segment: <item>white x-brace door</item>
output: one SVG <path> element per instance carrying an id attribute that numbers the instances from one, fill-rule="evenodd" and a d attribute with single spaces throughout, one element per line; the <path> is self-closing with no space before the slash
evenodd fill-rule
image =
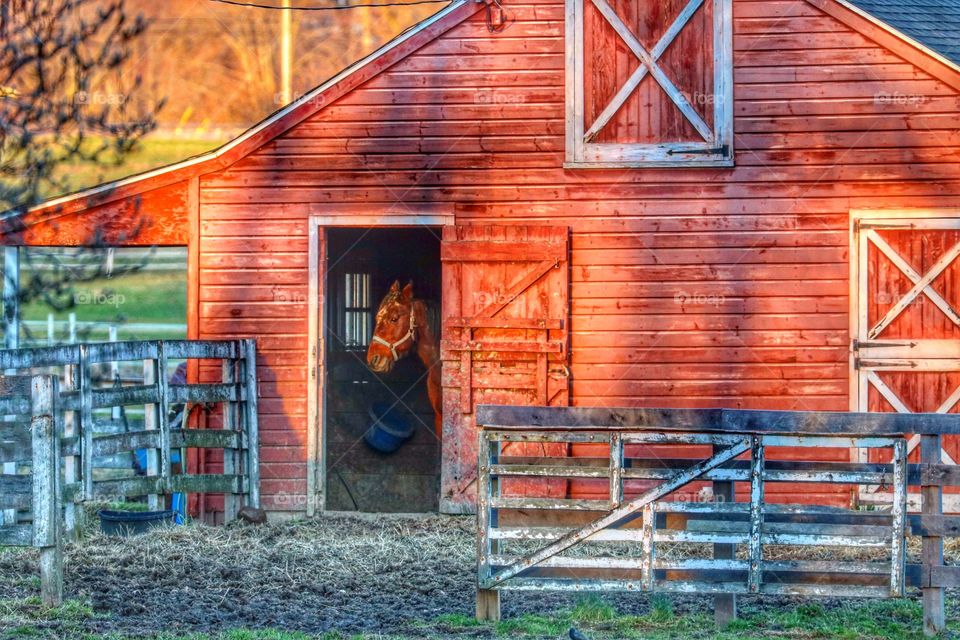
<path id="1" fill-rule="evenodd" d="M 851 244 L 851 335 L 852 339 L 851 372 L 851 410 L 874 411 L 960 413 L 960 294 L 957 277 L 960 272 L 960 210 L 925 210 L 920 211 L 854 211 L 852 215 Z M 859 486 L 860 503 L 889 504 L 890 494 L 880 487 Z M 949 511 L 960 512 L 960 494 L 944 494 L 944 508 Z M 943 463 L 956 464 L 955 447 L 944 445 Z M 870 461 L 867 450 L 859 450 L 853 453 L 855 461 Z M 908 496 L 910 509 L 919 509 L 919 493 Z M 912 452 L 920 442 L 915 434 L 908 441 L 908 452 Z"/>

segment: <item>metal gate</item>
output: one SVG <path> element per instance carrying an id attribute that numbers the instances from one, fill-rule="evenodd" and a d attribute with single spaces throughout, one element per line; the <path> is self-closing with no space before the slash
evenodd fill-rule
<path id="1" fill-rule="evenodd" d="M 887 212 L 855 211 L 852 215 L 851 303 L 852 307 L 852 411 L 875 411 L 955 413 L 960 411 L 960 258 L 960 211 L 925 211 Z M 890 494 L 883 487 L 860 485 L 858 493 L 859 502 L 866 504 L 889 504 Z M 959 456 L 957 438 L 946 438 L 943 443 L 942 462 L 954 465 Z M 858 449 L 853 460 L 861 462 L 881 462 L 876 452 Z M 960 511 L 960 494 L 946 494 L 943 508 L 948 511 Z M 921 441 L 915 433 L 907 440 L 908 453 L 912 453 Z M 910 493 L 909 500 L 911 507 L 919 506 L 919 493 Z"/>

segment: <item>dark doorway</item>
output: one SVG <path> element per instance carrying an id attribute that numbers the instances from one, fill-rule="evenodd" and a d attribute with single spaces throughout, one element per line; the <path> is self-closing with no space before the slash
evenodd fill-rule
<path id="1" fill-rule="evenodd" d="M 369 371 L 365 359 L 374 324 L 373 319 L 380 302 L 396 279 L 402 284 L 413 281 L 415 297 L 440 302 L 441 280 L 439 231 L 427 228 L 392 228 L 369 229 L 342 228 L 328 229 L 326 325 L 326 509 L 331 510 L 379 512 L 430 512 L 438 509 L 440 460 L 440 443 L 434 431 L 434 414 L 427 394 L 426 369 L 414 353 L 399 361 L 390 373 L 379 375 Z M 390 407 L 391 415 L 413 427 L 413 435 L 394 451 L 387 454 L 370 445 L 368 432 L 375 421 L 370 412 L 374 406 Z"/>

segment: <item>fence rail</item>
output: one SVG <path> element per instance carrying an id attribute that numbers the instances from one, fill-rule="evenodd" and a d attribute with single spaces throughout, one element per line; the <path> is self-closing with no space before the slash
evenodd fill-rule
<path id="1" fill-rule="evenodd" d="M 60 469 L 60 443 L 55 426 L 57 391 L 57 379 L 52 376 L 0 377 L 0 416 L 16 416 L 14 420 L 0 422 L 0 462 L 29 468 L 30 474 L 0 475 L 0 509 L 7 509 L 26 514 L 25 518 L 0 526 L 0 545 L 33 546 L 40 550 L 41 598 L 46 606 L 58 606 L 62 603 L 63 583 L 60 498 L 61 494 Z"/>
<path id="2" fill-rule="evenodd" d="M 941 464 L 941 436 L 960 433 L 959 416 L 919 414 L 862 414 L 718 410 L 634 409 L 614 410 L 567 408 L 480 406 L 478 410 L 479 439 L 478 544 L 478 618 L 498 618 L 500 590 L 602 590 L 717 593 L 717 618 L 722 623 L 735 613 L 735 594 L 880 597 L 902 597 L 907 587 L 918 587 L 924 591 L 925 631 L 935 633 L 944 627 L 943 588 L 960 586 L 960 567 L 944 565 L 942 537 L 960 535 L 960 518 L 942 514 L 942 487 L 960 485 L 958 467 Z M 837 495 L 837 486 L 878 485 L 892 495 L 890 511 L 865 511 L 815 503 L 817 496 Z M 887 450 L 890 464 L 831 462 L 823 452 L 854 447 Z M 920 434 L 923 443 L 920 463 L 907 463 L 907 434 Z M 907 514 L 907 491 L 910 484 L 921 485 L 922 514 Z M 923 551 L 920 563 L 907 563 L 906 538 L 920 535 Z M 792 452 L 787 460 L 767 453 L 783 446 Z M 803 548 L 817 547 L 822 557 L 812 561 Z"/>
<path id="3" fill-rule="evenodd" d="M 233 519 L 242 504 L 259 507 L 258 415 L 255 340 L 183 341 L 163 341 L 95 343 L 0 351 L 0 370 L 28 371 L 53 368 L 62 372 L 64 382 L 59 393 L 57 418 L 64 472 L 63 498 L 66 504 L 67 530 L 75 530 L 78 514 L 76 505 L 86 500 L 115 500 L 146 495 L 151 509 L 160 507 L 166 495 L 174 493 L 222 493 L 225 497 L 225 520 Z M 215 474 L 172 473 L 173 453 L 195 448 L 223 450 L 223 471 Z M 145 477 L 96 478 L 97 459 L 146 450 Z M 178 429 L 171 428 L 171 409 L 176 405 L 187 405 L 181 415 L 189 413 L 189 406 L 217 407 L 220 429 L 195 429 L 187 421 Z M 169 384 L 170 361 L 202 361 L 207 374 L 217 371 L 220 382 Z M 120 362 L 140 362 L 142 379 L 131 385 L 95 375 L 96 367 Z M 130 406 L 142 409 L 143 421 L 133 429 L 103 433 L 106 426 L 125 421 L 117 417 Z M 4 446 L 12 449 L 26 445 L 21 437 L 8 439 Z"/>

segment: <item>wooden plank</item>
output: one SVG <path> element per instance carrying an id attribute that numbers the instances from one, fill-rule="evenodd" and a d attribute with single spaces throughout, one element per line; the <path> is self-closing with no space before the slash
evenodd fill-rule
<path id="1" fill-rule="evenodd" d="M 16 349 L 0 350 L 0 370 L 6 371 L 11 370 L 25 370 L 67 364 L 76 364 L 79 360 L 79 351 L 77 345 L 60 345 L 60 346 L 23 349 Z"/>
<path id="2" fill-rule="evenodd" d="M 136 451 L 138 449 L 158 449 L 160 445 L 160 434 L 152 430 L 148 430 L 99 436 L 94 438 L 92 442 L 92 455 L 98 457 Z M 75 450 L 71 445 L 66 451 L 71 452 Z"/>
<path id="3" fill-rule="evenodd" d="M 168 385 L 166 397 L 168 403 L 204 403 L 237 402 L 242 398 L 239 384 L 209 383 L 202 384 Z"/>
<path id="4" fill-rule="evenodd" d="M 40 549 L 41 597 L 44 606 L 50 607 L 59 606 L 63 599 L 63 554 L 60 536 L 62 528 L 61 517 L 60 458 L 59 439 L 56 427 L 56 400 L 58 396 L 58 380 L 52 376 L 36 376 L 32 383 L 32 403 L 33 407 L 32 432 L 33 442 L 32 487 L 33 545 Z"/>
<path id="5" fill-rule="evenodd" d="M 124 341 L 120 342 L 94 343 L 86 344 L 90 363 L 99 363 L 121 361 L 132 361 L 157 358 L 158 343 L 154 341 Z"/>
<path id="6" fill-rule="evenodd" d="M 237 341 L 229 340 L 167 340 L 163 342 L 168 359 L 222 359 L 238 357 L 238 350 Z"/>
<path id="7" fill-rule="evenodd" d="M 481 405 L 477 407 L 479 423 L 486 428 L 509 429 L 574 429 L 597 430 L 613 429 L 636 430 L 654 427 L 665 431 L 680 430 L 698 430 L 708 432 L 845 435 L 861 437 L 922 433 L 960 434 L 960 421 L 956 417 L 942 414 L 912 414 L 787 411 L 696 409 L 597 408 L 517 407 L 494 405 Z"/>
<path id="8" fill-rule="evenodd" d="M 934 525 L 960 524 L 960 518 L 944 519 L 943 514 L 943 492 L 939 482 L 931 482 L 930 473 L 925 475 L 923 471 L 936 467 L 942 467 L 942 438 L 937 435 L 922 435 L 920 443 L 920 452 L 922 469 L 921 474 L 924 481 L 921 487 L 921 507 L 922 511 L 921 526 L 927 529 L 921 543 L 921 557 L 924 571 L 931 572 L 937 567 L 943 565 L 943 538 L 939 535 L 930 535 L 933 531 L 928 530 Z M 933 581 L 930 586 L 924 586 L 922 590 L 923 612 L 923 627 L 925 635 L 939 635 L 946 627 L 944 590 Z"/>
<path id="9" fill-rule="evenodd" d="M 33 537 L 33 529 L 32 525 L 26 524 L 18 525 L 0 525 L 0 545 L 15 546 L 31 546 Z"/>
<path id="10" fill-rule="evenodd" d="M 30 411 L 30 402 L 28 397 L 24 396 L 15 396 L 8 395 L 0 397 L 0 415 L 28 415 Z"/>
<path id="11" fill-rule="evenodd" d="M 114 388 L 92 389 L 92 408 L 95 409 L 138 404 L 151 404 L 159 402 L 159 387 L 154 383 L 149 384 L 136 385 Z"/>
<path id="12" fill-rule="evenodd" d="M 235 432 L 215 429 L 185 429 L 183 430 L 172 430 L 170 434 L 171 448 L 186 448 L 237 449 L 242 448 L 245 439 L 242 435 Z"/>
<path id="13" fill-rule="evenodd" d="M 245 389 L 245 400 L 243 408 L 243 430 L 246 436 L 246 442 L 247 448 L 244 463 L 244 472 L 248 485 L 246 500 L 246 504 L 256 508 L 260 508 L 260 464 L 259 433 L 259 409 L 256 343 L 255 339 L 248 339 L 243 341 L 242 381 Z"/>
<path id="14" fill-rule="evenodd" d="M 744 442 L 727 448 L 722 452 L 680 473 L 656 487 L 612 510 L 608 513 L 580 529 L 569 533 L 528 556 L 522 561 L 491 576 L 489 586 L 499 585 L 523 570 L 537 564 L 542 560 L 557 554 L 640 509 L 645 505 L 651 503 L 706 472 L 736 457 L 749 449 L 749 443 Z"/>
<path id="15" fill-rule="evenodd" d="M 522 242 L 470 240 L 461 240 L 452 242 L 444 242 L 441 248 L 441 260 L 454 262 L 466 262 L 477 261 L 481 262 L 498 261 L 514 262 L 518 261 L 564 261 L 566 257 L 566 243 L 550 242 L 540 242 L 536 243 Z"/>
<path id="16" fill-rule="evenodd" d="M 444 326 L 459 328 L 461 327 L 480 328 L 511 329 L 540 329 L 544 330 L 555 329 L 561 329 L 563 325 L 563 320 L 556 319 L 483 317 L 451 317 L 444 320 Z"/>

